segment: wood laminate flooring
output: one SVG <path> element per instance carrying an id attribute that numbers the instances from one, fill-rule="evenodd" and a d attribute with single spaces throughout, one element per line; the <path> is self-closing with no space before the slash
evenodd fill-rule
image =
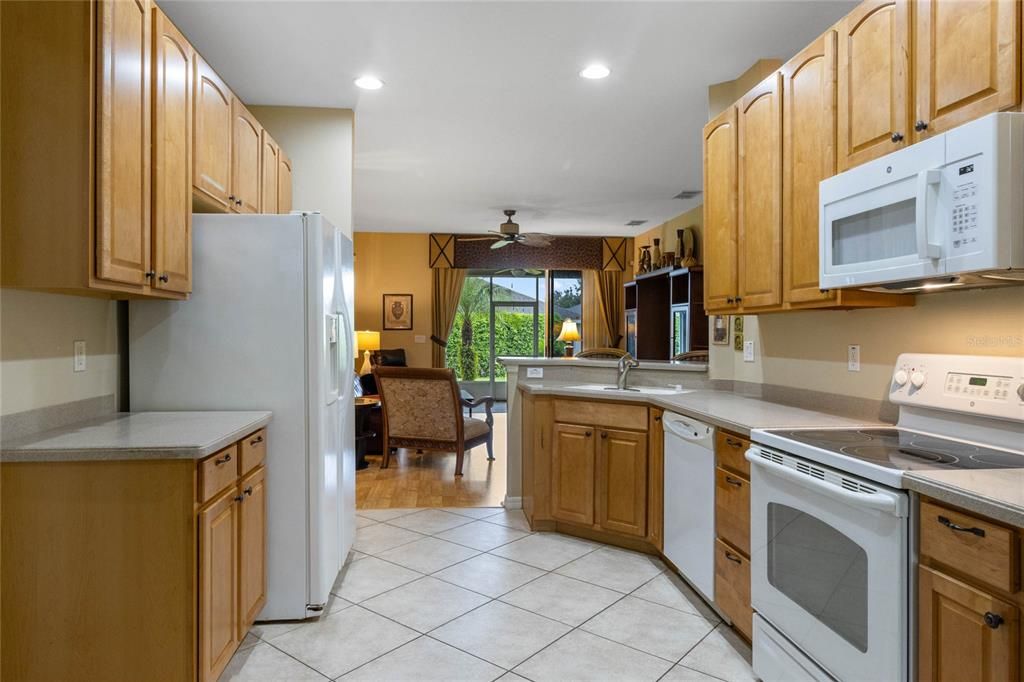
<path id="1" fill-rule="evenodd" d="M 502 504 L 506 491 L 506 414 L 494 414 L 494 462 L 487 461 L 486 447 L 481 445 L 465 454 L 462 479 L 454 477 L 455 453 L 426 452 L 418 455 L 414 450 L 401 449 L 392 458 L 388 469 L 380 469 L 380 456 L 368 456 L 369 467 L 356 473 L 356 505 L 358 510 L 370 509 L 447 507 L 495 507 Z"/>

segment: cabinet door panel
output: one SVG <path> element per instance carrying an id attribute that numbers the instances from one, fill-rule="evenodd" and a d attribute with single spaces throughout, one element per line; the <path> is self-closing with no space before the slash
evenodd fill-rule
<path id="1" fill-rule="evenodd" d="M 705 306 L 709 312 L 735 308 L 737 289 L 737 155 L 736 107 L 730 107 L 705 126 L 703 136 L 704 213 L 705 255 Z"/>
<path id="2" fill-rule="evenodd" d="M 192 112 L 192 69 L 193 49 L 182 35 L 159 9 L 154 9 L 154 63 L 153 198 L 153 268 L 156 273 L 152 283 L 155 288 L 187 293 L 191 290 L 191 260 Z"/>
<path id="3" fill-rule="evenodd" d="M 918 664 L 919 679 L 937 682 L 959 682 L 963 680 L 974 680 L 980 682 L 1018 680 L 1019 612 L 1015 606 L 925 566 L 920 566 L 918 572 L 919 601 Z M 986 623 L 986 614 L 1000 618 L 1001 622 L 994 628 Z"/>
<path id="4" fill-rule="evenodd" d="M 233 134 L 231 150 L 231 160 L 232 194 L 235 198 L 235 210 L 244 213 L 258 213 L 260 203 L 260 168 L 261 126 L 236 97 L 233 101 Z"/>
<path id="5" fill-rule="evenodd" d="M 734 627 L 748 639 L 752 638 L 752 621 L 753 611 L 751 606 L 750 567 L 749 560 L 734 548 L 718 538 L 715 543 L 715 601 L 719 608 L 729 617 Z"/>
<path id="6" fill-rule="evenodd" d="M 238 581 L 238 505 L 235 499 L 238 492 L 233 488 L 226 491 L 199 514 L 199 569 L 200 591 L 199 600 L 200 680 L 216 680 L 230 660 L 239 642 L 237 585 Z"/>
<path id="7" fill-rule="evenodd" d="M 750 484 L 749 480 L 718 467 L 716 471 L 716 481 L 715 496 L 716 516 L 715 523 L 717 535 L 748 556 L 750 552 Z"/>
<path id="8" fill-rule="evenodd" d="M 835 65 L 836 47 L 835 32 L 829 31 L 783 66 L 783 181 L 783 284 L 784 300 L 788 302 L 820 301 L 835 298 L 835 292 L 820 292 L 819 283 L 819 182 L 835 173 Z"/>
<path id="9" fill-rule="evenodd" d="M 193 178 L 194 188 L 208 201 L 224 211 L 234 205 L 229 198 L 231 182 L 232 104 L 233 96 L 225 84 L 197 53 L 195 57 L 194 94 L 194 121 Z"/>
<path id="10" fill-rule="evenodd" d="M 588 427 L 556 423 L 553 429 L 552 466 L 552 487 L 551 491 L 552 517 L 562 521 L 590 525 L 594 524 L 595 448 L 593 427 Z"/>
<path id="11" fill-rule="evenodd" d="M 1020 3 L 1008 0 L 918 0 L 915 10 L 916 22 L 914 64 L 916 76 L 916 120 L 927 124 L 925 131 L 915 131 L 916 140 L 942 132 L 984 115 L 1016 106 L 1020 101 L 1020 83 L 1017 69 L 1020 46 Z"/>
<path id="12" fill-rule="evenodd" d="M 278 146 L 266 130 L 262 130 L 261 170 L 261 205 L 260 212 L 266 214 L 275 214 L 279 212 L 279 202 L 278 198 L 279 186 L 280 150 Z"/>
<path id="13" fill-rule="evenodd" d="M 240 511 L 240 537 L 239 587 L 240 603 L 238 640 L 242 640 L 266 602 L 266 493 L 265 468 L 261 466 L 240 482 L 243 500 L 239 507 Z"/>
<path id="14" fill-rule="evenodd" d="M 781 220 L 781 135 L 781 76 L 775 74 L 750 91 L 741 102 L 737 118 L 738 148 L 739 228 L 738 232 L 739 254 L 738 262 L 740 303 L 744 309 L 778 305 L 782 303 L 781 288 L 782 284 L 781 265 L 782 243 Z"/>
<path id="15" fill-rule="evenodd" d="M 601 430 L 599 435 L 597 480 L 598 510 L 598 524 L 605 530 L 644 537 L 647 531 L 647 498 L 648 452 L 646 434 L 627 431 Z"/>
<path id="16" fill-rule="evenodd" d="M 845 170 L 905 146 L 911 136 L 909 128 L 909 0 L 866 0 L 838 23 L 838 91 L 837 95 L 838 125 L 837 146 L 839 170 Z"/>
<path id="17" fill-rule="evenodd" d="M 278 209 L 280 213 L 289 213 L 292 209 L 292 163 L 289 157 L 284 153 L 283 149 L 279 149 L 280 160 L 278 180 Z"/>
<path id="18" fill-rule="evenodd" d="M 111 1 L 101 2 L 99 14 L 98 137 L 96 248 L 97 276 L 103 279 L 137 285 L 145 285 L 150 262 L 151 196 L 151 103 L 150 80 L 152 57 L 150 5 L 148 0 Z"/>

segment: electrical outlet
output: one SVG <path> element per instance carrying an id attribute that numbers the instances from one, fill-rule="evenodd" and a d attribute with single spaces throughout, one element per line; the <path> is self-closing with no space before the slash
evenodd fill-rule
<path id="1" fill-rule="evenodd" d="M 542 367 L 527 367 L 527 378 L 543 378 L 543 373 L 544 371 Z"/>
<path id="2" fill-rule="evenodd" d="M 421 344 L 426 343 L 426 336 L 424 335 L 415 335 L 414 338 L 414 342 L 418 344 Z"/>
<path id="3" fill-rule="evenodd" d="M 855 372 L 860 372 L 860 348 L 859 344 L 848 345 L 848 371 Z"/>
<path id="4" fill-rule="evenodd" d="M 754 341 L 745 341 L 743 345 L 743 358 L 744 362 L 755 362 L 755 354 Z"/>
<path id="5" fill-rule="evenodd" d="M 83 340 L 76 340 L 74 343 L 74 359 L 73 372 L 85 372 L 87 367 L 86 358 L 86 342 Z"/>

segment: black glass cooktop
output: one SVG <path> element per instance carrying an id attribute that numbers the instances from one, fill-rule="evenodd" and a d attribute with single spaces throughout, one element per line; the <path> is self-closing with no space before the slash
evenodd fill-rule
<path id="1" fill-rule="evenodd" d="M 861 459 L 876 465 L 902 470 L 927 469 L 985 469 L 1024 468 L 1024 454 L 989 448 L 905 430 L 894 428 L 843 429 L 794 429 L 790 430 L 772 429 L 767 432 L 801 443 Z"/>

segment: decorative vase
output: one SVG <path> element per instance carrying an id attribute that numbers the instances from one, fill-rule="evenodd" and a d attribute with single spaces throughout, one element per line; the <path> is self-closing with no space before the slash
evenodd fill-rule
<path id="1" fill-rule="evenodd" d="M 653 238 L 653 251 L 652 260 L 656 267 L 660 268 L 662 264 L 662 252 L 660 246 L 660 238 Z"/>
<path id="2" fill-rule="evenodd" d="M 691 228 L 685 228 L 682 232 L 681 238 L 683 250 L 681 254 L 682 258 L 682 265 L 685 267 L 692 267 L 698 265 L 698 259 L 696 253 L 696 236 L 695 231 Z"/>
<path id="3" fill-rule="evenodd" d="M 638 273 L 645 273 L 649 271 L 651 262 L 650 245 L 641 246 L 641 252 Z"/>
<path id="4" fill-rule="evenodd" d="M 670 251 L 666 251 L 663 255 L 662 267 L 674 267 L 675 263 L 675 256 L 674 252 Z"/>
<path id="5" fill-rule="evenodd" d="M 675 251 L 676 257 L 676 264 L 677 266 L 681 264 L 685 256 L 684 255 L 683 234 L 684 230 L 680 228 L 676 230 L 677 236 L 676 247 Z"/>

